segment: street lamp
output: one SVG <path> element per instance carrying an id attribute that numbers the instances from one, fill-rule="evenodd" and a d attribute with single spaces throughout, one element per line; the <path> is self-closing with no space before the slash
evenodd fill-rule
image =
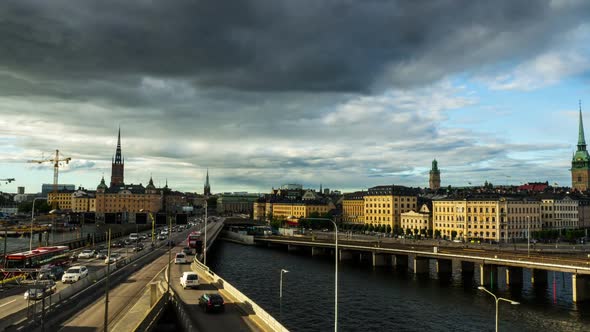
<path id="1" fill-rule="evenodd" d="M 309 220 L 315 220 L 330 221 L 334 225 L 335 233 L 335 299 L 334 310 L 335 314 L 334 319 L 334 331 L 337 332 L 338 312 L 338 255 L 339 257 L 338 250 L 338 229 L 336 224 L 334 220 L 327 218 L 303 218 Z"/>
<path id="2" fill-rule="evenodd" d="M 529 258 L 530 256 L 530 216 L 526 216 L 527 220 L 527 254 Z"/>
<path id="3" fill-rule="evenodd" d="M 207 199 L 206 197 L 204 204 L 205 202 L 205 222 L 204 241 L 203 259 L 203 263 L 206 267 L 207 263 L 206 265 L 207 243 L 207 223 L 208 219 L 207 212 L 208 209 L 207 204 Z"/>
<path id="4" fill-rule="evenodd" d="M 283 275 L 284 273 L 288 273 L 290 271 L 283 269 L 281 269 L 280 274 L 280 297 L 282 300 L 282 292 L 283 286 L 282 288 L 283 282 Z"/>
<path id="5" fill-rule="evenodd" d="M 151 239 L 152 243 L 152 247 L 154 246 L 155 236 L 155 221 L 151 212 L 144 209 L 141 209 L 140 212 L 147 212 L 151 220 L 152 224 L 152 233 Z M 137 221 L 136 222 L 137 224 Z"/>
<path id="6" fill-rule="evenodd" d="M 495 331 L 498 332 L 498 305 L 499 301 L 504 301 L 509 303 L 513 305 L 517 305 L 520 304 L 519 302 L 499 297 L 498 297 L 494 294 L 482 286 L 479 286 L 478 289 L 487 293 L 494 297 L 496 306 L 495 326 Z"/>
<path id="7" fill-rule="evenodd" d="M 47 200 L 47 198 L 41 197 L 36 197 L 33 199 L 32 210 L 31 218 L 30 237 L 30 244 L 29 251 L 32 251 L 32 247 L 33 231 L 34 211 L 35 212 L 34 208 L 35 206 L 35 201 L 38 200 Z"/>

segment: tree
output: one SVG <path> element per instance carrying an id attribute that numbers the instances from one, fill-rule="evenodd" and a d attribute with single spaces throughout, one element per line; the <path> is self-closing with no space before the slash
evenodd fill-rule
<path id="1" fill-rule="evenodd" d="M 457 231 L 453 230 L 451 232 L 451 239 L 455 239 L 455 238 L 457 235 Z"/>
<path id="2" fill-rule="evenodd" d="M 395 226 L 394 224 L 394 234 L 397 235 L 403 235 L 403 231 L 400 226 L 396 224 Z"/>
<path id="3" fill-rule="evenodd" d="M 392 232 L 392 228 L 391 225 L 387 225 L 386 228 L 386 233 L 388 233 L 388 234 Z"/>
<path id="4" fill-rule="evenodd" d="M 441 237 L 441 233 L 440 230 L 437 230 L 434 232 L 435 238 L 439 238 Z"/>
<path id="5" fill-rule="evenodd" d="M 427 236 L 431 238 L 433 237 L 433 230 L 431 229 L 429 229 L 425 232 L 427 232 Z"/>
<path id="6" fill-rule="evenodd" d="M 417 228 L 416 227 L 413 231 L 414 235 L 417 236 L 419 235 L 419 229 Z"/>
<path id="7" fill-rule="evenodd" d="M 53 208 L 44 200 L 37 200 L 35 203 L 35 214 L 46 213 L 48 213 Z M 30 214 L 31 212 L 33 203 L 31 202 L 21 202 L 18 206 L 17 208 L 19 212 L 26 213 Z"/>
<path id="8" fill-rule="evenodd" d="M 412 234 L 412 230 L 408 227 L 406 230 L 406 235 L 411 235 Z"/>

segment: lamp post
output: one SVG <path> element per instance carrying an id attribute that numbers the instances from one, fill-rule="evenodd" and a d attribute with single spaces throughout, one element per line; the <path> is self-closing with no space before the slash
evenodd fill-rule
<path id="1" fill-rule="evenodd" d="M 338 255 L 339 257 L 338 250 L 338 230 L 336 222 L 334 220 L 327 218 L 303 218 L 309 220 L 317 220 L 330 221 L 334 225 L 335 233 L 335 290 L 334 317 L 334 331 L 337 332 L 338 312 Z"/>
<path id="2" fill-rule="evenodd" d="M 147 212 L 151 220 L 152 228 L 151 237 L 152 247 L 154 246 L 155 238 L 155 221 L 151 212 L 144 209 L 141 209 L 140 212 L 145 213 L 143 212 Z M 137 228 L 137 223 L 136 226 Z"/>
<path id="3" fill-rule="evenodd" d="M 47 200 L 47 198 L 40 197 L 36 197 L 33 199 L 32 210 L 31 218 L 30 237 L 30 244 L 29 251 L 32 251 L 32 247 L 33 231 L 33 227 L 35 208 L 34 210 L 36 200 Z"/>
<path id="4" fill-rule="evenodd" d="M 111 230 L 109 227 L 107 234 L 107 267 L 106 271 L 105 294 L 105 301 L 104 324 L 104 332 L 108 332 L 108 317 L 109 287 L 110 272 L 110 268 L 111 260 L 110 262 L 111 246 Z"/>
<path id="5" fill-rule="evenodd" d="M 208 219 L 207 210 L 208 210 L 207 203 L 207 197 L 205 200 L 205 222 L 204 241 L 203 259 L 203 263 L 206 267 L 207 263 L 206 262 L 207 248 L 207 223 Z"/>
<path id="6" fill-rule="evenodd" d="M 498 305 L 499 301 L 504 301 L 509 303 L 513 305 L 517 305 L 520 304 L 519 302 L 499 297 L 498 297 L 494 294 L 482 286 L 479 286 L 478 289 L 487 293 L 494 297 L 495 301 L 496 308 L 495 325 L 495 331 L 498 332 Z"/>
<path id="7" fill-rule="evenodd" d="M 280 299 L 282 299 L 282 292 L 283 286 L 282 288 L 283 282 L 283 275 L 284 273 L 288 273 L 290 271 L 283 269 L 281 269 L 280 274 Z"/>
<path id="8" fill-rule="evenodd" d="M 530 257 L 530 216 L 526 216 L 527 220 L 527 256 Z"/>

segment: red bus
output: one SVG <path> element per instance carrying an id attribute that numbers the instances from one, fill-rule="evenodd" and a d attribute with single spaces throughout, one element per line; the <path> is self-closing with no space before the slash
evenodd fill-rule
<path id="1" fill-rule="evenodd" d="M 31 251 L 29 251 L 18 253 L 14 253 L 6 255 L 6 264 L 5 268 L 9 269 L 14 268 L 39 268 L 45 265 L 65 265 L 69 263 L 69 246 L 54 246 L 52 247 L 40 247 Z"/>
<path id="2" fill-rule="evenodd" d="M 203 246 L 203 242 L 202 235 L 200 231 L 195 231 L 190 233 L 187 239 L 188 248 L 195 249 L 196 254 L 200 254 L 202 252 Z"/>

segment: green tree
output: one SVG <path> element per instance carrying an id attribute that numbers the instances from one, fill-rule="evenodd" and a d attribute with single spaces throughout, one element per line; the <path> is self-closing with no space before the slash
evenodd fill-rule
<path id="1" fill-rule="evenodd" d="M 37 200 L 35 203 L 35 214 L 38 214 L 47 213 L 52 210 L 52 207 L 44 200 Z M 33 203 L 31 202 L 22 202 L 17 206 L 18 212 L 31 214 L 29 213 L 31 213 Z"/>
<path id="2" fill-rule="evenodd" d="M 400 226 L 396 224 L 395 226 L 394 224 L 394 234 L 397 235 L 403 235 L 403 231 Z"/>
<path id="3" fill-rule="evenodd" d="M 441 237 L 441 233 L 440 230 L 437 230 L 434 232 L 435 238 L 439 238 Z"/>
<path id="4" fill-rule="evenodd" d="M 412 234 L 412 230 L 408 227 L 406 230 L 406 235 L 411 235 Z"/>
<path id="5" fill-rule="evenodd" d="M 386 233 L 388 233 L 388 234 L 392 232 L 392 228 L 391 225 L 387 225 L 386 228 Z"/>
<path id="6" fill-rule="evenodd" d="M 427 236 L 430 238 L 434 237 L 433 236 L 433 230 L 431 229 L 429 229 L 425 232 L 427 232 Z"/>
<path id="7" fill-rule="evenodd" d="M 451 239 L 455 239 L 456 235 L 457 237 L 457 232 L 454 230 L 452 230 L 451 233 Z"/>

